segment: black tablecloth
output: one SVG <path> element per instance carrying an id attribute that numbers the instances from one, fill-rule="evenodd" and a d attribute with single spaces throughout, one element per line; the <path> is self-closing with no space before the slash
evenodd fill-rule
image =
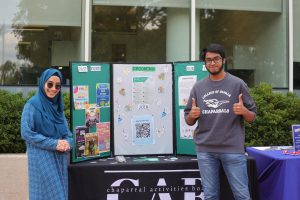
<path id="1" fill-rule="evenodd" d="M 117 162 L 114 158 L 99 159 L 75 164 L 70 164 L 68 169 L 69 177 L 69 200 L 132 200 L 139 199 L 143 200 L 158 199 L 186 200 L 195 199 L 201 199 L 203 195 L 196 157 L 190 156 L 160 156 L 158 157 L 127 157 L 126 162 L 122 163 Z M 253 200 L 257 199 L 257 189 L 255 160 L 251 157 L 248 157 L 249 186 L 251 194 Z M 221 200 L 228 200 L 234 199 L 228 183 L 223 171 L 221 169 Z"/>

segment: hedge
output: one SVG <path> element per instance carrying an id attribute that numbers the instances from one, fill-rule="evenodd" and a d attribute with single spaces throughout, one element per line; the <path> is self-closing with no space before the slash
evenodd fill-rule
<path id="1" fill-rule="evenodd" d="M 20 118 L 21 114 L 25 101 L 22 97 L 22 93 L 12 94 L 6 91 L 0 90 L 0 153 L 13 153 L 24 152 L 25 147 L 23 142 L 20 136 Z"/>
<path id="2" fill-rule="evenodd" d="M 289 93 L 285 94 L 273 91 L 271 85 L 264 83 L 262 83 L 255 87 L 250 90 L 252 96 L 256 104 L 258 110 L 257 114 L 256 121 L 250 124 L 246 123 L 246 146 L 274 146 L 291 145 L 293 144 L 292 135 L 291 124 L 300 124 L 300 99 L 296 94 L 288 92 Z"/>
<path id="3" fill-rule="evenodd" d="M 249 90 L 257 106 L 258 111 L 256 121 L 250 124 L 245 122 L 246 132 L 246 146 L 281 146 L 292 145 L 291 124 L 300 124 L 300 101 L 299 97 L 292 93 L 285 94 L 273 91 L 271 85 L 264 83 L 262 83 L 257 86 Z M 0 153 L 24 153 L 26 149 L 24 141 L 20 138 L 20 120 L 23 107 L 26 102 L 34 93 L 30 94 L 28 98 L 23 98 L 21 93 L 11 93 L 0 89 Z M 70 100 L 69 93 L 64 93 L 65 113 L 70 125 Z"/>
<path id="4" fill-rule="evenodd" d="M 30 97 L 34 95 L 33 91 L 27 96 L 29 97 L 23 98 L 22 93 L 11 93 L 4 90 L 0 90 L 0 153 L 24 153 L 26 150 L 25 142 L 22 139 L 20 133 L 21 116 L 23 108 L 26 102 Z M 68 93 L 64 93 L 64 97 L 65 113 L 70 125 L 70 99 Z"/>

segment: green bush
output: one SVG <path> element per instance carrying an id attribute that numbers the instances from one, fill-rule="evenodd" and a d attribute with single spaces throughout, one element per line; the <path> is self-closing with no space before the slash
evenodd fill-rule
<path id="1" fill-rule="evenodd" d="M 257 86 L 249 90 L 256 104 L 257 108 L 257 116 L 256 121 L 250 124 L 246 123 L 246 146 L 273 146 L 292 145 L 293 141 L 292 136 L 291 124 L 300 124 L 300 99 L 295 94 L 291 93 L 284 94 L 279 92 L 273 92 L 270 84 L 262 83 Z"/>
<path id="2" fill-rule="evenodd" d="M 23 141 L 20 136 L 20 119 L 24 104 L 26 100 L 23 98 L 21 93 L 14 94 L 0 89 L 0 146 L 0 153 L 14 153 L 25 152 L 25 145 Z"/>
<path id="3" fill-rule="evenodd" d="M 65 92 L 66 93 L 63 93 L 64 108 L 64 112 L 68 122 L 69 128 L 70 126 L 70 94 Z"/>
<path id="4" fill-rule="evenodd" d="M 26 150 L 26 146 L 24 140 L 23 141 L 20 134 L 21 116 L 24 105 L 29 98 L 34 95 L 34 92 L 30 92 L 26 98 L 23 98 L 21 93 L 14 94 L 4 90 L 0 90 L 0 114 L 1 112 L 0 119 L 0 153 L 24 153 Z M 69 125 L 70 123 L 70 97 L 69 93 L 64 93 L 63 100 L 64 98 L 64 105 L 65 105 L 64 109 Z"/>

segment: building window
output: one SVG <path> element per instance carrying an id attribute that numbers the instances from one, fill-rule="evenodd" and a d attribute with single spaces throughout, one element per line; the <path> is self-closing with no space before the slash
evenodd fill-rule
<path id="1" fill-rule="evenodd" d="M 95 0 L 92 11 L 92 47 L 91 56 L 93 61 L 111 62 L 165 62 L 183 60 L 189 60 L 189 17 L 190 13 L 189 6 L 189 1 L 181 1 L 175 0 L 171 3 L 168 1 L 146 1 L 148 2 L 139 1 L 119 1 L 123 6 L 118 6 L 115 1 L 109 1 L 104 5 L 102 1 Z"/>
<path id="2" fill-rule="evenodd" d="M 287 30 L 283 23 L 284 14 L 277 12 L 268 12 L 246 11 L 228 10 L 200 9 L 200 48 L 204 47 L 209 43 L 214 42 L 223 44 L 226 50 L 227 55 L 227 71 L 240 77 L 250 86 L 254 86 L 262 82 L 266 82 L 277 88 L 288 88 L 288 58 L 286 53 L 287 41 L 285 34 Z"/>
<path id="3" fill-rule="evenodd" d="M 300 62 L 294 62 L 294 67 L 293 65 L 294 70 L 293 74 L 294 78 L 293 85 L 294 85 L 294 89 L 298 89 L 299 91 L 300 87 Z"/>
<path id="4" fill-rule="evenodd" d="M 5 2 L 5 5 L 0 5 L 6 8 L 0 14 L 0 85 L 37 85 L 39 76 L 44 69 L 50 67 L 55 67 L 61 70 L 66 79 L 62 83 L 68 83 L 68 74 L 65 69 L 69 64 L 70 60 L 80 60 L 80 52 L 79 50 L 81 38 L 81 14 L 76 14 L 81 12 L 81 0 L 66 0 L 62 1 L 58 0 L 40 2 L 37 4 L 35 0 L 17 0 Z M 71 8 L 72 12 L 68 12 Z"/>

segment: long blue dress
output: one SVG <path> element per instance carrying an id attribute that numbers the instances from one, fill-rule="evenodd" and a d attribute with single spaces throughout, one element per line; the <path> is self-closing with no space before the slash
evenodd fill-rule
<path id="1" fill-rule="evenodd" d="M 28 163 L 29 191 L 29 200 L 68 200 L 68 181 L 67 170 L 69 150 L 63 153 L 56 150 L 59 139 L 67 140 L 70 146 L 72 145 L 72 134 L 67 126 L 67 122 L 63 110 L 63 104 L 61 91 L 52 99 L 48 98 L 44 90 L 45 83 L 52 76 L 58 76 L 62 81 L 62 77 L 59 71 L 54 69 L 49 69 L 44 72 L 40 78 L 39 89 L 35 96 L 34 96 L 25 104 L 22 115 L 21 122 L 21 137 L 25 140 L 27 149 Z"/>

